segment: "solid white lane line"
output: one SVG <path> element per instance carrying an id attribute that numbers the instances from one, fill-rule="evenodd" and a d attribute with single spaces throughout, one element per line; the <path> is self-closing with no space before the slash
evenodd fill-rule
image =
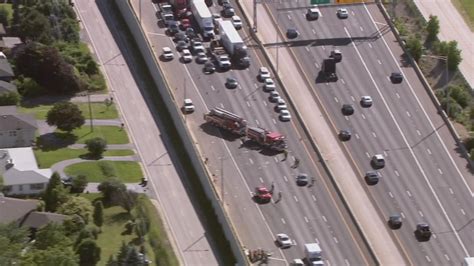
<path id="1" fill-rule="evenodd" d="M 391 118 L 395 124 L 398 130 L 401 135 L 403 140 L 408 148 L 414 160 L 424 179 L 431 191 L 449 224 L 458 241 L 466 255 L 469 253 L 466 248 L 454 226 L 438 196 L 428 178 L 424 170 L 421 166 L 419 161 L 410 145 L 400 126 L 398 122 L 395 118 L 387 102 L 383 96 L 380 89 L 368 68 L 359 50 L 356 45 L 352 42 L 352 46 L 353 46 L 369 76 L 372 81 L 388 112 Z M 393 59 L 396 60 L 388 46 L 385 41 L 383 35 L 381 35 L 384 42 L 387 48 L 392 55 Z M 352 38 L 349 32 L 345 26 L 344 28 L 347 35 L 352 40 Z M 373 19 L 365 4 L 364 5 L 373 22 Z M 430 122 L 429 118 L 420 103 L 419 104 Z M 432 124 L 432 128 L 437 135 L 439 136 L 436 130 Z M 398 64 L 397 65 L 401 72 L 402 71 Z M 378 29 L 377 31 L 380 36 L 380 32 Z M 441 139 L 440 140 L 444 146 L 444 144 Z M 446 151 L 451 158 L 448 151 Z M 418 99 L 414 93 L 416 99 Z M 454 164 L 456 168 L 458 167 Z M 410 85 L 411 90 L 413 91 Z"/>

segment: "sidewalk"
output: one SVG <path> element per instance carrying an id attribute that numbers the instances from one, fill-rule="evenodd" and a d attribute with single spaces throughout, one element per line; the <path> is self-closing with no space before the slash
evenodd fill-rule
<path id="1" fill-rule="evenodd" d="M 330 126 L 325 119 L 323 113 L 311 92 L 310 84 L 306 83 L 307 78 L 299 71 L 290 49 L 286 48 L 279 48 L 279 62 L 286 62 L 279 65 L 279 75 L 285 87 L 293 89 L 286 91 L 294 105 L 304 124 L 310 133 L 312 141 L 317 145 L 337 185 L 367 241 L 381 265 L 397 265 L 404 264 L 405 259 L 393 241 L 387 241 L 392 239 L 384 223 L 380 217 L 369 199 L 344 153 L 334 137 Z M 258 25 L 268 25 L 268 27 L 260 27 L 257 36 L 263 43 L 275 41 L 275 30 L 273 20 L 262 5 L 258 5 Z M 244 11 L 251 20 L 253 16 L 253 6 L 251 1 L 241 1 Z M 276 49 L 267 48 L 266 52 L 275 65 Z"/>
<path id="2" fill-rule="evenodd" d="M 453 5 L 450 0 L 413 0 L 426 20 L 428 20 L 430 15 L 435 15 L 439 18 L 440 24 L 440 33 L 438 34 L 438 38 L 443 41 L 450 41 L 455 40 L 458 42 L 458 46 L 462 51 L 462 56 L 463 60 L 460 64 L 459 68 L 462 73 L 469 84 L 474 90 L 474 46 L 473 42 L 474 38 L 474 34 L 467 25 L 458 11 Z"/>

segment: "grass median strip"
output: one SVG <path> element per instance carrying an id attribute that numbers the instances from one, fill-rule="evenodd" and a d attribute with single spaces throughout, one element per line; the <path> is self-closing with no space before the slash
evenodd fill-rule
<path id="1" fill-rule="evenodd" d="M 93 161 L 83 162 L 71 165 L 65 168 L 65 173 L 70 176 L 82 175 L 86 176 L 89 182 L 101 182 L 111 177 L 116 177 L 125 183 L 133 183 L 140 182 L 143 176 L 143 173 L 140 166 L 138 162 L 126 161 L 113 161 L 102 160 L 98 161 Z"/>
<path id="2" fill-rule="evenodd" d="M 55 164 L 61 161 L 73 159 L 77 158 L 81 158 L 86 159 L 89 152 L 85 149 L 75 149 L 63 148 L 61 149 L 51 150 L 47 150 L 35 149 L 34 152 L 37 161 L 40 168 L 48 168 Z M 136 153 L 132 150 L 107 150 L 102 156 L 128 156 L 133 155 Z"/>
<path id="3" fill-rule="evenodd" d="M 104 103 L 99 102 L 91 103 L 92 115 L 93 119 L 118 119 L 118 113 L 116 108 L 114 104 L 108 106 Z M 46 120 L 47 112 L 51 109 L 53 105 L 39 105 L 34 107 L 27 107 L 23 106 L 19 108 L 20 112 L 30 114 L 34 114 L 36 119 L 41 120 Z M 86 119 L 90 119 L 89 107 L 88 103 L 75 103 L 79 108 Z"/>

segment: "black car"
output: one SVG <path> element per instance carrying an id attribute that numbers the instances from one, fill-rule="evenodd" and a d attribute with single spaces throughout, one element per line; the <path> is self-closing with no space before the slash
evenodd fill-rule
<path id="1" fill-rule="evenodd" d="M 299 36 L 299 32 L 295 29 L 293 28 L 289 28 L 291 29 L 287 29 L 286 35 L 288 39 L 294 39 L 298 37 Z"/>
<path id="2" fill-rule="evenodd" d="M 189 39 L 184 32 L 179 32 L 175 34 L 174 37 L 175 42 L 182 41 L 187 41 L 185 42 L 189 41 Z"/>
<path id="3" fill-rule="evenodd" d="M 432 232 L 429 225 L 425 223 L 418 223 L 416 227 L 415 234 L 416 238 L 420 241 L 427 241 L 431 238 L 432 234 Z"/>
<path id="4" fill-rule="evenodd" d="M 351 132 L 348 130 L 341 130 L 339 133 L 339 137 L 341 141 L 349 141 L 351 138 Z"/>
<path id="5" fill-rule="evenodd" d="M 403 80 L 403 75 L 399 72 L 393 72 L 392 74 L 391 72 L 390 78 L 391 82 L 395 84 L 398 84 L 402 82 Z"/>
<path id="6" fill-rule="evenodd" d="M 179 51 L 181 51 L 185 49 L 189 49 L 189 43 L 185 42 L 187 41 L 181 40 L 179 41 L 178 41 L 176 45 L 176 49 Z"/>
<path id="7" fill-rule="evenodd" d="M 236 79 L 232 77 L 228 77 L 226 80 L 225 86 L 230 89 L 234 89 L 237 88 L 238 84 L 237 80 Z"/>
<path id="8" fill-rule="evenodd" d="M 233 16 L 235 15 L 235 11 L 233 7 L 231 6 L 224 8 L 222 12 L 222 13 L 224 17 L 228 17 L 228 18 Z"/>
<path id="9" fill-rule="evenodd" d="M 206 64 L 205 62 L 204 68 L 204 72 L 209 74 L 214 73 L 216 69 L 215 65 L 211 62 L 207 62 Z"/>
<path id="10" fill-rule="evenodd" d="M 370 171 L 366 173 L 365 178 L 368 185 L 373 185 L 377 184 L 379 180 L 379 176 L 378 172 L 374 171 Z"/>
<path id="11" fill-rule="evenodd" d="M 297 175 L 296 180 L 296 184 L 299 186 L 306 186 L 308 183 L 308 175 L 303 173 L 301 173 Z"/>
<path id="12" fill-rule="evenodd" d="M 197 37 L 197 35 L 194 29 L 192 28 L 187 28 L 186 31 L 187 38 L 188 37 L 191 39 L 193 39 Z"/>
<path id="13" fill-rule="evenodd" d="M 173 35 L 179 32 L 180 31 L 179 28 L 179 23 L 176 21 L 170 21 L 168 24 L 168 33 L 171 35 Z"/>
<path id="14" fill-rule="evenodd" d="M 343 105 L 341 110 L 343 115 L 348 116 L 353 114 L 354 113 L 354 109 L 352 105 L 350 104 L 345 104 Z"/>
<path id="15" fill-rule="evenodd" d="M 400 215 L 398 214 L 394 214 L 389 217 L 388 224 L 391 229 L 397 229 L 401 228 L 402 224 L 402 219 Z"/>

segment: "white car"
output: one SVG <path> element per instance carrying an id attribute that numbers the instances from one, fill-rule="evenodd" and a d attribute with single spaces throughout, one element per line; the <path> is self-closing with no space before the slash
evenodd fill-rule
<path id="1" fill-rule="evenodd" d="M 206 50 L 201 42 L 194 42 L 192 46 L 193 52 L 196 53 L 202 53 L 200 52 L 205 53 L 206 51 Z"/>
<path id="2" fill-rule="evenodd" d="M 338 18 L 348 18 L 349 14 L 347 9 L 345 8 L 340 8 L 337 10 L 337 14 Z"/>
<path id="3" fill-rule="evenodd" d="M 264 91 L 268 92 L 270 91 L 274 91 L 276 87 L 275 83 L 274 83 L 273 79 L 269 78 L 266 78 L 264 82 Z"/>
<path id="4" fill-rule="evenodd" d="M 281 97 L 277 91 L 271 91 L 270 94 L 269 98 L 270 102 L 277 102 L 279 98 L 280 100 L 281 98 Z"/>
<path id="5" fill-rule="evenodd" d="M 271 77 L 270 74 L 269 70 L 265 67 L 261 67 L 259 70 L 259 76 L 258 76 L 261 81 L 263 81 L 270 78 Z"/>
<path id="6" fill-rule="evenodd" d="M 281 98 L 277 100 L 276 107 L 275 107 L 277 111 L 286 110 L 288 109 L 286 103 L 284 99 Z"/>
<path id="7" fill-rule="evenodd" d="M 291 247 L 292 243 L 292 240 L 287 236 L 289 235 L 282 233 L 280 233 L 276 235 L 276 241 L 278 244 L 280 248 L 287 248 Z"/>
<path id="8" fill-rule="evenodd" d="M 182 59 L 184 63 L 187 63 L 192 61 L 192 57 L 191 52 L 187 49 L 183 49 L 182 52 Z"/>
<path id="9" fill-rule="evenodd" d="M 208 58 L 204 52 L 199 52 L 197 55 L 196 62 L 202 64 L 207 62 L 208 60 Z"/>
<path id="10" fill-rule="evenodd" d="M 291 115 L 288 110 L 284 109 L 280 110 L 280 112 L 279 117 L 280 121 L 286 122 L 291 120 Z"/>
<path id="11" fill-rule="evenodd" d="M 385 160 L 383 155 L 381 154 L 377 154 L 373 156 L 371 161 L 373 166 L 378 169 L 383 168 L 385 165 Z"/>
<path id="12" fill-rule="evenodd" d="M 242 28 L 242 21 L 239 16 L 233 16 L 232 19 L 232 23 L 234 27 L 238 30 Z"/>
<path id="13" fill-rule="evenodd" d="M 360 102 L 362 107 L 371 107 L 373 103 L 373 101 L 371 97 L 369 96 L 362 96 Z"/>
<path id="14" fill-rule="evenodd" d="M 195 108 L 191 99 L 187 98 L 188 99 L 184 99 L 184 104 L 183 108 L 185 113 L 190 113 L 194 112 Z"/>
<path id="15" fill-rule="evenodd" d="M 174 57 L 174 55 L 172 51 L 169 47 L 164 47 L 162 50 L 162 55 L 165 60 L 172 60 Z"/>

